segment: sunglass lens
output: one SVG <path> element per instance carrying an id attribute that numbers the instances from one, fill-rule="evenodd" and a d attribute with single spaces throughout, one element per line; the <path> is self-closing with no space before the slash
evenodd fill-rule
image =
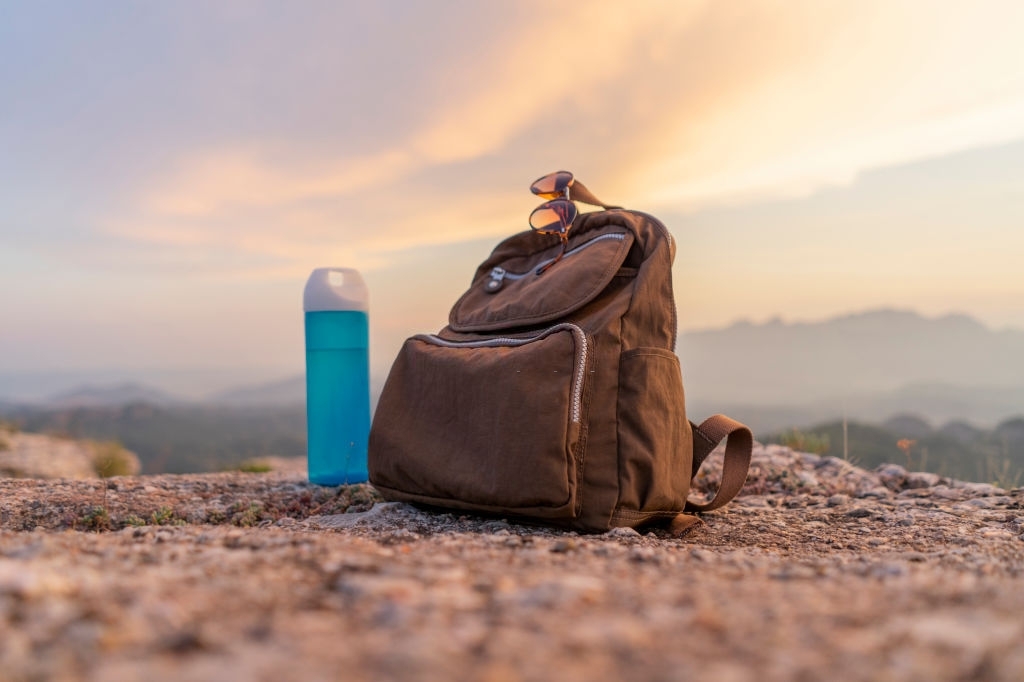
<path id="1" fill-rule="evenodd" d="M 531 191 L 535 194 L 548 199 L 554 199 L 563 196 L 566 188 L 572 185 L 573 179 L 572 173 L 565 171 L 558 171 L 546 175 L 535 181 L 531 186 Z"/>
<path id="2" fill-rule="evenodd" d="M 571 201 L 565 200 L 554 200 L 541 205 L 532 212 L 529 219 L 531 228 L 539 232 L 549 234 L 566 234 L 577 215 L 577 209 Z"/>

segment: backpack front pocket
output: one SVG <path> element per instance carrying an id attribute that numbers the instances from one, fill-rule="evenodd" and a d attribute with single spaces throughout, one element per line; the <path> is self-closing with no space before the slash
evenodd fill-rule
<path id="1" fill-rule="evenodd" d="M 472 341 L 453 341 L 434 336 L 417 336 L 407 340 L 392 369 L 377 407 L 370 436 L 370 480 L 386 497 L 456 508 L 529 515 L 547 518 L 575 518 L 578 508 L 579 444 L 583 414 L 583 392 L 589 345 L 584 331 L 572 324 L 559 324 L 528 338 L 483 338 Z"/>

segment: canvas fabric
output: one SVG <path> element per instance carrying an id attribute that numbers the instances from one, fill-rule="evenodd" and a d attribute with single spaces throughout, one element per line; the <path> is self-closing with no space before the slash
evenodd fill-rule
<path id="1" fill-rule="evenodd" d="M 405 342 L 392 367 L 376 409 L 369 439 L 370 482 L 387 498 L 449 509 L 508 516 L 592 531 L 669 521 L 677 531 L 692 527 L 694 518 L 680 513 L 717 509 L 742 490 L 754 440 L 748 427 L 718 414 L 698 426 L 687 420 L 680 364 L 676 355 L 677 319 L 671 272 L 676 246 L 668 230 L 656 218 L 639 212 L 617 209 L 581 214 L 573 226 L 565 258 L 539 276 L 535 269 L 559 253 L 559 237 L 527 231 L 503 240 L 474 274 L 471 286 L 453 306 L 448 325 L 436 334 L 414 336 Z M 726 439 L 724 474 L 717 494 L 707 502 L 688 500 L 692 480 L 705 456 Z"/>

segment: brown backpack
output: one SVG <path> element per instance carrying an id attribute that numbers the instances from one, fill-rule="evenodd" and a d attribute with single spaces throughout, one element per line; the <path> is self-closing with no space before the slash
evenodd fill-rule
<path id="1" fill-rule="evenodd" d="M 377 407 L 369 439 L 369 473 L 371 482 L 385 498 L 446 508 L 511 516 L 589 531 L 670 521 L 681 532 L 697 521 L 682 511 L 708 511 L 724 505 L 744 487 L 753 441 L 749 428 L 718 414 L 698 426 L 686 420 L 679 360 L 675 354 L 677 323 L 671 271 L 676 246 L 665 225 L 645 213 L 616 209 L 578 215 L 563 259 L 539 275 L 537 269 L 558 255 L 559 239 L 529 231 L 506 238 L 477 270 L 471 286 L 452 308 L 448 325 L 437 334 L 408 338 L 393 365 Z M 704 505 L 687 500 L 691 481 L 706 456 L 728 435 L 723 474 L 718 493 Z"/>

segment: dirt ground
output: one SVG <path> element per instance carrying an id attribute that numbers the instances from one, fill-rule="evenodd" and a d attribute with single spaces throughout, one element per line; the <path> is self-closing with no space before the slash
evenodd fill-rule
<path id="1" fill-rule="evenodd" d="M 490 680 L 868 680 L 1023 680 L 1024 668 L 1024 493 L 910 473 L 891 465 L 870 473 L 843 462 L 773 446 L 757 448 L 748 485 L 740 498 L 723 510 L 705 515 L 703 527 L 681 540 L 661 531 L 585 535 L 380 502 L 369 486 L 324 488 L 307 484 L 301 470 L 79 481 L 0 480 L 0 680 Z M 699 487 L 714 487 L 718 470 L 713 461 Z"/>

